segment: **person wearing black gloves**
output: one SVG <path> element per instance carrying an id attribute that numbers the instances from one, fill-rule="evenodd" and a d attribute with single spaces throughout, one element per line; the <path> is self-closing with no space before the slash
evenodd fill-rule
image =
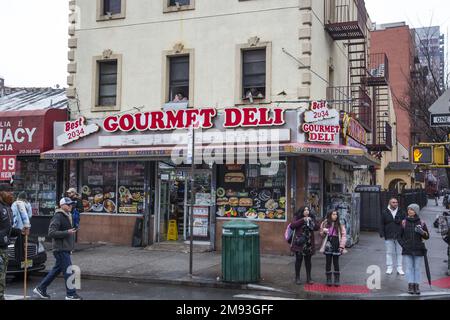
<path id="1" fill-rule="evenodd" d="M 413 294 L 420 295 L 420 290 L 419 285 L 421 282 L 421 274 L 422 270 L 421 263 L 423 258 L 426 254 L 427 250 L 424 241 L 429 239 L 429 232 L 427 226 L 420 218 L 418 214 L 420 211 L 419 205 L 415 204 L 408 205 L 408 211 L 406 219 L 402 223 L 401 233 L 399 241 L 403 249 L 403 255 L 405 259 L 406 271 L 406 275 L 408 282 L 408 293 Z"/>
<path id="2" fill-rule="evenodd" d="M 401 223 L 405 218 L 406 216 L 403 211 L 399 208 L 399 204 L 396 198 L 390 199 L 388 207 L 383 210 L 380 221 L 380 237 L 385 238 L 386 254 L 386 261 L 387 269 L 386 274 L 390 275 L 393 273 L 394 261 L 396 262 L 397 272 L 398 274 L 403 276 L 405 274 L 403 270 L 403 257 L 401 253 L 401 247 L 398 241 L 401 230 Z"/>

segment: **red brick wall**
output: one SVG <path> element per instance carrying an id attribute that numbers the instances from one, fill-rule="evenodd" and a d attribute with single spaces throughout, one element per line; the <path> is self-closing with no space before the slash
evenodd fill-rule
<path id="1" fill-rule="evenodd" d="M 136 217 L 117 216 L 109 216 L 81 215 L 80 230 L 78 236 L 78 243 L 90 243 L 103 242 L 120 245 L 131 246 L 132 242 L 132 237 L 136 220 Z"/>
<path id="2" fill-rule="evenodd" d="M 414 46 L 409 27 L 404 25 L 403 27 L 392 28 L 384 30 L 375 31 L 371 33 L 371 53 L 386 53 L 389 60 L 389 68 L 390 82 L 398 126 L 397 127 L 397 139 L 403 146 L 409 150 L 411 145 L 411 125 L 408 112 L 402 109 L 397 99 L 403 100 L 407 97 L 408 89 L 408 82 L 410 78 L 410 68 L 413 64 L 413 58 L 412 54 Z"/>

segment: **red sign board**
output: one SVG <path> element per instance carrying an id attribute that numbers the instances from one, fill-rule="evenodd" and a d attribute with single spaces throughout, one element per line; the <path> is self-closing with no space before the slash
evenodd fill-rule
<path id="1" fill-rule="evenodd" d="M 16 169 L 16 156 L 4 156 L 0 155 L 0 181 L 10 181 L 15 173 Z"/>
<path id="2" fill-rule="evenodd" d="M 65 121 L 67 118 L 67 110 L 50 109 L 48 110 L 26 111 L 14 111 L 0 112 L 0 155 L 37 155 L 50 149 L 53 147 L 53 123 L 56 121 Z"/>
<path id="3" fill-rule="evenodd" d="M 131 114 L 124 114 L 120 116 L 110 116 L 105 119 L 103 123 L 103 129 L 107 132 L 117 132 L 115 131 L 129 132 L 134 130 L 141 131 L 154 131 L 163 130 L 186 129 L 193 127 L 207 129 L 213 127 L 213 120 L 218 114 L 216 109 L 209 108 L 203 109 L 185 109 L 174 111 L 159 111 Z M 257 108 L 250 107 L 246 108 L 226 108 L 224 111 L 225 120 L 223 126 L 225 128 L 248 127 L 262 127 L 281 126 L 285 124 L 284 115 L 284 110 L 280 108 Z"/>

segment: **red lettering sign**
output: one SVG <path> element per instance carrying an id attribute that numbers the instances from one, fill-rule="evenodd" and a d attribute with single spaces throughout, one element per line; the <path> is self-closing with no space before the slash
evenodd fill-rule
<path id="1" fill-rule="evenodd" d="M 302 127 L 303 131 L 308 134 L 308 140 L 311 142 L 315 142 L 330 143 L 334 142 L 340 131 L 340 125 L 329 125 L 311 124 L 305 123 Z"/>
<path id="2" fill-rule="evenodd" d="M 56 121 L 65 121 L 67 118 L 67 110 L 50 109 L 48 110 L 26 111 L 14 111 L 0 112 L 0 154 L 7 155 L 38 155 L 42 152 L 49 150 L 53 147 L 53 123 Z"/>
<path id="3" fill-rule="evenodd" d="M 16 156 L 0 156 L 0 181 L 10 181 L 14 175 L 16 170 Z"/>
<path id="4" fill-rule="evenodd" d="M 345 140 L 348 136 L 352 138 L 359 143 L 363 145 L 367 145 L 367 133 L 364 127 L 355 119 L 349 115 L 345 114 L 342 121 L 343 125 L 343 137 Z"/>
<path id="5" fill-rule="evenodd" d="M 132 114 L 126 114 L 119 116 L 111 116 L 106 118 L 103 122 L 103 129 L 107 132 L 113 133 L 117 131 L 128 132 L 133 130 L 142 131 L 170 130 L 179 129 L 188 129 L 192 127 L 207 129 L 213 127 L 213 120 L 217 113 L 216 109 L 208 108 L 206 109 L 193 109 L 179 110 L 175 111 L 171 110 L 166 112 L 160 111 Z M 279 126 L 285 125 L 284 113 L 284 109 L 278 108 L 271 109 L 263 107 L 264 108 L 249 107 L 251 108 L 227 108 L 224 110 L 225 118 L 223 128 L 246 127 Z"/>
<path id="6" fill-rule="evenodd" d="M 64 127 L 64 134 L 57 137 L 57 145 L 62 146 L 80 139 L 89 135 L 99 130 L 99 128 L 96 124 L 86 125 L 86 121 L 84 117 L 80 117 L 80 118 L 74 121 L 69 121 L 65 122 Z"/>

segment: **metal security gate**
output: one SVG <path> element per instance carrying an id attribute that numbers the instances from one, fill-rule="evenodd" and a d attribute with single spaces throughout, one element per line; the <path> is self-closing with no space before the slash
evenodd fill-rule
<path id="1" fill-rule="evenodd" d="M 406 210 L 409 205 L 413 203 L 417 204 L 422 208 L 427 205 L 426 190 L 418 189 L 411 189 L 405 190 L 400 194 L 396 193 L 396 192 L 382 191 L 380 186 L 358 186 L 355 190 L 356 193 L 360 193 L 361 197 L 361 208 L 360 213 L 361 231 L 379 232 L 381 211 L 388 206 L 390 198 L 396 197 L 399 201 L 399 206 L 402 210 Z"/>

